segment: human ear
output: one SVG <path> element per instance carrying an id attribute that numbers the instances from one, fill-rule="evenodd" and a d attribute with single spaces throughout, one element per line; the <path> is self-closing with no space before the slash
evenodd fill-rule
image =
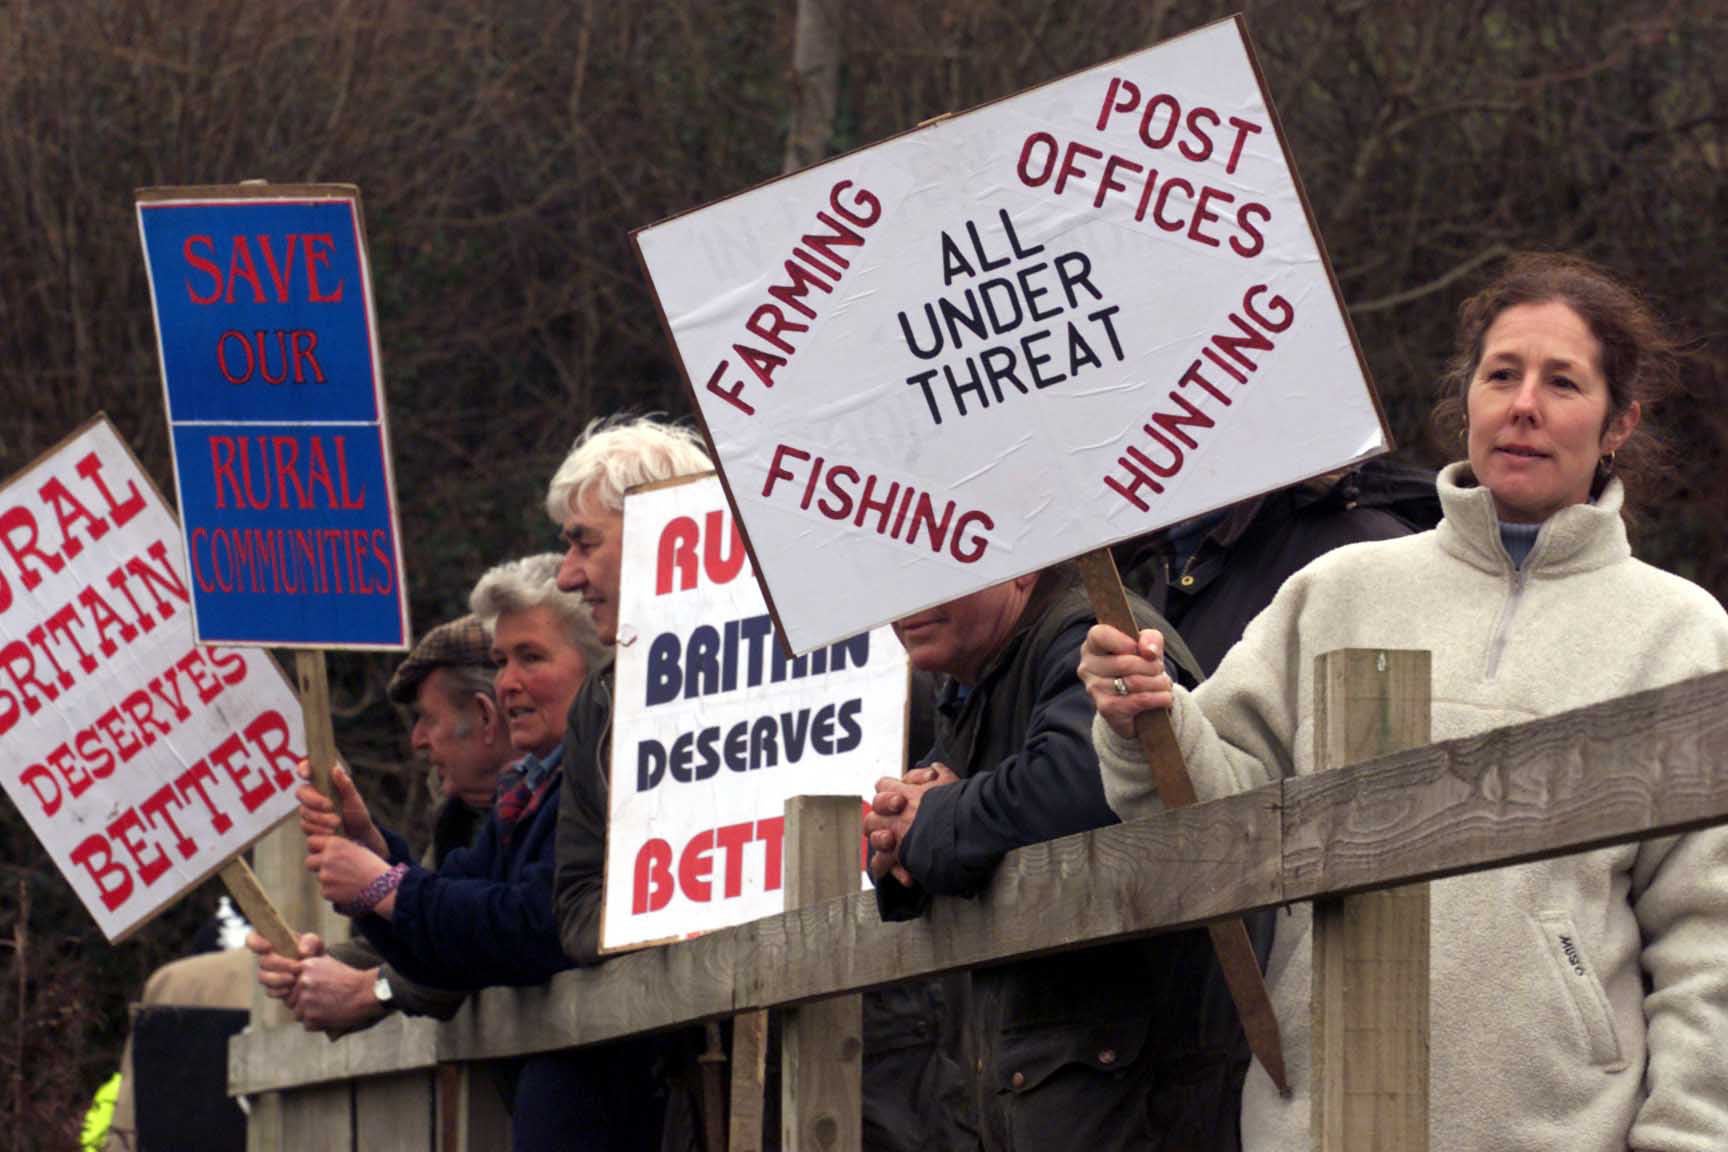
<path id="1" fill-rule="evenodd" d="M 1617 415 L 1610 418 L 1602 436 L 1601 447 L 1603 453 L 1607 454 L 1615 452 L 1626 443 L 1641 421 L 1641 404 L 1635 400 L 1627 408 Z"/>
<path id="2" fill-rule="evenodd" d="M 500 730 L 500 713 L 495 700 L 484 693 L 476 692 L 473 697 L 480 716 L 480 731 L 484 743 L 489 745 L 497 741 Z"/>

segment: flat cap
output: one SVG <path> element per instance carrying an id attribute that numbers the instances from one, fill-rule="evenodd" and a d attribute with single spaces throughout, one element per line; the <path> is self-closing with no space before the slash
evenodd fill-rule
<path id="1" fill-rule="evenodd" d="M 442 667 L 476 667 L 490 669 L 496 667 L 492 657 L 492 636 L 477 616 L 467 615 L 439 626 L 424 635 L 394 672 L 387 688 L 387 695 L 394 702 L 405 706 L 413 704 L 420 685 L 435 669 Z"/>

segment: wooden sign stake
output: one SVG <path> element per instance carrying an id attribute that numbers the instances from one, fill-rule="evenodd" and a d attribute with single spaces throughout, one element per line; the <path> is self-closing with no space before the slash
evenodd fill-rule
<path id="1" fill-rule="evenodd" d="M 325 654 L 323 650 L 302 650 L 296 652 L 296 675 L 301 701 L 308 759 L 311 772 L 311 782 L 317 791 L 335 803 L 336 797 L 331 776 L 336 760 L 336 753 Z"/>
<path id="2" fill-rule="evenodd" d="M 257 877 L 245 859 L 237 856 L 222 867 L 219 875 L 241 912 L 252 925 L 271 945 L 279 956 L 299 957 L 299 942 L 292 929 L 264 890 Z"/>
<path id="3" fill-rule="evenodd" d="M 1209 934 L 1252 1052 L 1283 1095 L 1290 1093 L 1283 1055 L 1278 1022 L 1243 919 L 1208 924 Z M 1167 712 L 1144 712 L 1136 717 L 1135 731 L 1150 766 L 1159 798 L 1167 809 L 1195 804 L 1196 795 Z M 1113 558 L 1107 547 L 1081 554 L 1077 560 L 1097 621 L 1135 637 L 1139 632 Z"/>
<path id="4" fill-rule="evenodd" d="M 331 768 L 336 761 L 325 657 L 322 650 L 296 652 L 297 679 L 301 699 L 307 749 L 314 787 L 334 802 Z M 223 866 L 219 874 L 233 899 L 247 919 L 280 956 L 299 957 L 299 941 L 294 931 L 266 893 L 253 870 L 241 856 Z"/>

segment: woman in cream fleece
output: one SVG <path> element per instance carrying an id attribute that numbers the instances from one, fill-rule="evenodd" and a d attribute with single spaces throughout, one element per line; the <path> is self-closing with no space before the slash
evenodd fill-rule
<path id="1" fill-rule="evenodd" d="M 1126 820 L 1158 810 L 1157 796 L 1131 727 L 1138 711 L 1167 707 L 1203 800 L 1311 770 L 1312 657 L 1340 647 L 1420 648 L 1432 651 L 1433 738 L 1452 739 L 1728 668 L 1728 613 L 1703 589 L 1632 559 L 1621 517 L 1625 489 L 1614 466 L 1639 451 L 1641 404 L 1673 369 L 1658 322 L 1636 297 L 1593 265 L 1563 256 L 1518 258 L 1496 283 L 1464 306 L 1452 399 L 1464 414 L 1469 458 L 1442 471 L 1438 487 L 1446 518 L 1433 533 L 1341 548 L 1294 575 L 1204 686 L 1189 696 L 1164 675 L 1157 632 L 1134 638 L 1101 626 L 1090 632 L 1079 671 L 1100 713 L 1093 729 L 1110 805 Z M 1728 1149 L 1728 829 L 1719 828 L 1440 881 L 1432 884 L 1431 1145 L 1435 1152 L 1721 1152 Z M 1296 1096 L 1282 1101 L 1258 1064 L 1250 1073 L 1242 1109 L 1246 1152 L 1308 1152 L 1310 909 L 1304 903 L 1281 917 L 1268 971 Z"/>

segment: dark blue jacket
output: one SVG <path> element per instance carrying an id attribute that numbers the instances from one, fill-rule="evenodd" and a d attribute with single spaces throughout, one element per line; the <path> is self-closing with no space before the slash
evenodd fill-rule
<path id="1" fill-rule="evenodd" d="M 473 848 L 453 851 L 435 873 L 416 866 L 406 841 L 391 831 L 383 830 L 391 862 L 411 865 L 396 894 L 393 920 L 367 915 L 358 925 L 382 956 L 411 980 L 450 989 L 473 989 L 496 985 L 533 985 L 572 965 L 560 945 L 552 900 L 555 836 L 561 787 L 554 781 L 537 810 L 517 828 L 508 849 L 502 845 L 496 816 L 489 817 Z"/>

